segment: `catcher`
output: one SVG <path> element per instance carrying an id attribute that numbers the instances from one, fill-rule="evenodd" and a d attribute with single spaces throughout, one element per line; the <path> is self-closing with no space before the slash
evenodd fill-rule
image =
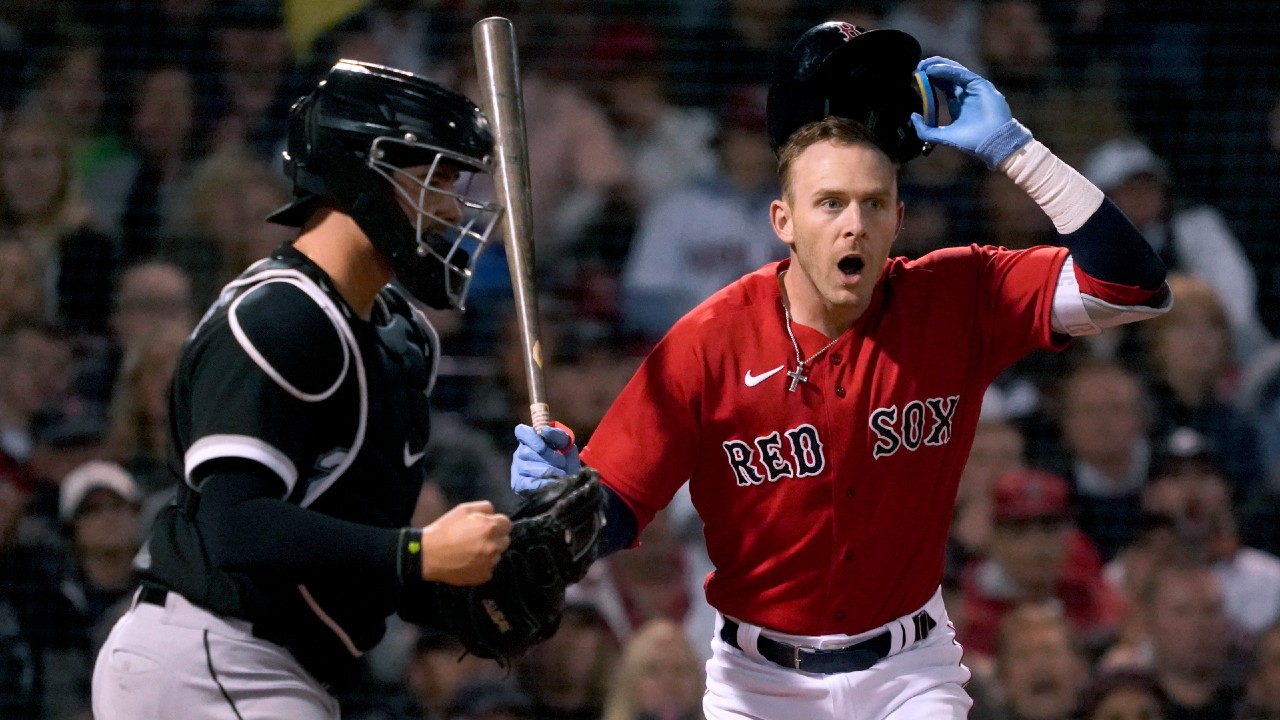
<path id="1" fill-rule="evenodd" d="M 509 519 L 486 502 L 461 503 L 425 528 L 407 527 L 421 483 L 439 341 L 431 327 L 396 285 L 432 308 L 463 307 L 475 261 L 485 247 L 501 208 L 468 198 L 467 178 L 489 170 L 493 142 L 486 118 L 468 99 L 443 87 L 398 70 L 342 60 L 291 111 L 285 167 L 294 184 L 294 199 L 269 220 L 301 229 L 299 235 L 228 284 L 187 341 L 171 390 L 171 434 L 178 495 L 157 521 L 136 562 L 144 583 L 101 650 L 93 676 L 93 712 L 99 720 L 144 720 L 164 717 L 316 720 L 340 717 L 333 692 L 355 678 L 360 655 L 381 640 L 390 613 L 454 633 L 476 654 L 508 660 L 555 630 L 566 585 L 579 578 L 593 558 L 601 519 L 599 486 L 587 472 L 530 499 Z"/>

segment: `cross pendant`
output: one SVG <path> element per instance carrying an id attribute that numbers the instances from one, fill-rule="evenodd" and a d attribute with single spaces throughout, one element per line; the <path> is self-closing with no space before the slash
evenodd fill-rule
<path id="1" fill-rule="evenodd" d="M 803 364 L 792 371 L 788 371 L 787 375 L 792 379 L 788 389 L 789 392 L 794 392 L 797 388 L 799 383 L 807 381 L 807 376 L 803 374 Z"/>

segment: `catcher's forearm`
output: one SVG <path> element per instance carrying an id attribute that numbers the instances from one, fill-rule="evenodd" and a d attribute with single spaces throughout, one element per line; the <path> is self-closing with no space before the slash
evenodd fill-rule
<path id="1" fill-rule="evenodd" d="M 372 579 L 390 579 L 396 572 L 398 530 L 369 526 L 328 516 L 281 500 L 280 480 L 266 469 L 246 461 L 234 469 L 225 467 L 209 475 L 203 482 L 197 520 L 213 561 L 223 568 L 264 570 L 295 573 L 299 582 L 311 577 L 345 573 Z"/>

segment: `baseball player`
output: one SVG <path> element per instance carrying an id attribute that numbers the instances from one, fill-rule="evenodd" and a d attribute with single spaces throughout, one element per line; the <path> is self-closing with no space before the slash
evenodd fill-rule
<path id="1" fill-rule="evenodd" d="M 983 390 L 1001 370 L 1034 349 L 1061 349 L 1071 337 L 1159 314 L 1170 306 L 1163 266 L 1125 217 L 1093 185 L 1032 138 L 991 83 L 944 57 L 920 61 L 920 45 L 906 33 L 825 22 L 803 35 L 778 70 L 769 98 L 769 132 L 779 157 L 781 197 L 771 205 L 772 226 L 791 256 L 744 276 L 684 316 L 656 346 L 591 436 L 580 461 L 596 468 L 608 493 L 605 553 L 627 546 L 687 480 L 715 568 L 705 582 L 708 601 L 719 611 L 704 706 L 707 719 L 920 720 L 966 717 L 971 703 L 962 686 L 969 678 L 940 593 L 945 543 L 961 471 L 978 421 Z M 897 166 L 920 153 L 923 142 L 959 147 L 1014 180 L 1055 221 L 1062 245 L 1016 251 L 973 245 L 940 250 L 913 261 L 888 256 L 905 214 L 897 193 Z M 563 431 L 517 427 L 512 486 L 521 493 L 577 468 L 578 454 Z M 930 84 L 945 94 L 954 121 L 940 128 L 924 121 L 921 87 Z"/>
<path id="2" fill-rule="evenodd" d="M 387 616 L 396 611 L 410 621 L 431 623 L 429 604 L 414 602 L 428 581 L 470 586 L 486 581 L 509 540 L 510 520 L 485 502 L 461 503 L 425 528 L 408 527 L 420 486 L 429 427 L 428 400 L 435 377 L 439 343 L 432 328 L 391 281 L 434 308 L 463 306 L 472 265 L 488 240 L 499 208 L 467 200 L 464 177 L 489 169 L 493 140 L 485 116 L 463 96 L 402 71 L 343 60 L 291 111 L 285 166 L 294 183 L 294 200 L 269 219 L 301 230 L 299 236 L 225 286 L 186 344 L 171 392 L 171 436 L 179 489 L 175 504 L 163 511 L 136 562 L 144 584 L 100 651 L 93 676 L 93 712 L 98 720 L 140 720 L 170 717 L 315 720 L 340 717 L 332 691 L 354 679 L 358 658 L 382 638 Z"/>

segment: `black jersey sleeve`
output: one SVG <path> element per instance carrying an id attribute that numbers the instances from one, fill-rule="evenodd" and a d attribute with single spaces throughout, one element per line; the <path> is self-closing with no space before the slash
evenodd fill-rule
<path id="1" fill-rule="evenodd" d="M 226 570 L 267 570 L 297 582 L 306 582 L 316 577 L 329 577 L 336 573 L 391 585 L 398 584 L 396 570 L 399 530 L 375 527 L 346 521 L 296 505 L 280 499 L 280 478 L 255 462 L 224 459 L 204 464 L 208 474 L 203 477 L 201 498 L 196 517 L 213 563 Z"/>
<path id="2" fill-rule="evenodd" d="M 253 460 L 283 480 L 284 497 L 293 491 L 299 479 L 356 442 L 361 423 L 358 350 L 349 325 L 332 300 L 301 279 L 287 277 L 265 281 L 235 298 L 222 316 L 200 328 L 187 364 L 179 370 L 187 375 L 182 391 L 190 407 L 179 415 L 189 419 L 190 427 L 182 447 L 186 480 L 198 489 L 202 464 L 227 457 Z"/>

